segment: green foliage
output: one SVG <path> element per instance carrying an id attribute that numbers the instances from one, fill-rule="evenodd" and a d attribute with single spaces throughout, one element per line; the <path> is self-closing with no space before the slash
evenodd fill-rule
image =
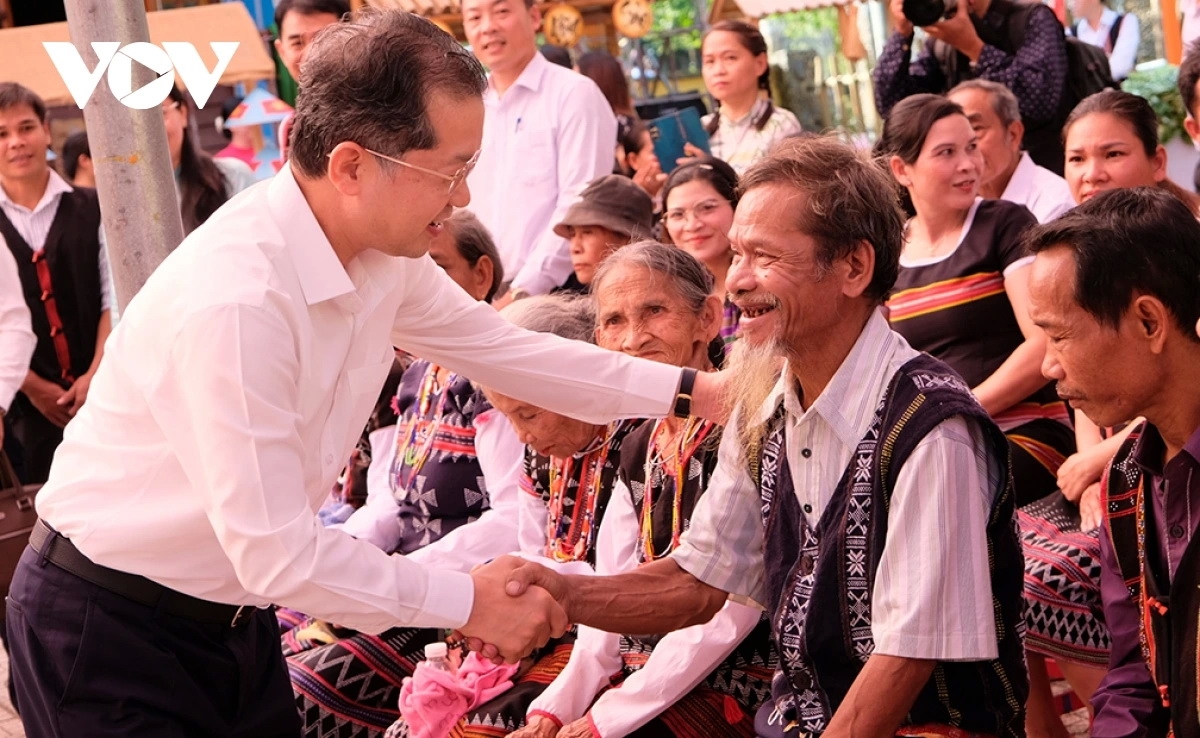
<path id="1" fill-rule="evenodd" d="M 1159 119 L 1159 141 L 1164 145 L 1178 137 L 1189 143 L 1190 141 L 1183 124 L 1187 114 L 1178 89 L 1178 67 L 1170 64 L 1143 71 L 1134 71 L 1121 86 L 1123 90 L 1147 99 Z"/>
<path id="2" fill-rule="evenodd" d="M 822 7 L 808 10 L 779 14 L 763 20 L 764 32 L 768 33 L 773 48 L 794 49 L 811 48 L 824 55 L 836 52 L 840 39 L 837 8 L 833 7 Z"/>

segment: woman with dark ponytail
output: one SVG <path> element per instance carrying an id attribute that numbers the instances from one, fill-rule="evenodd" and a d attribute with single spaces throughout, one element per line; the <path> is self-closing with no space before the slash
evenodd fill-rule
<path id="1" fill-rule="evenodd" d="M 770 99 L 769 69 L 765 39 L 756 27 L 741 20 L 726 20 L 715 23 L 705 35 L 702 45 L 702 74 L 707 90 L 718 106 L 713 114 L 705 117 L 704 124 L 709 135 L 712 155 L 730 164 L 739 174 L 767 153 L 778 141 L 801 132 L 800 124 L 792 112 L 774 106 Z"/>

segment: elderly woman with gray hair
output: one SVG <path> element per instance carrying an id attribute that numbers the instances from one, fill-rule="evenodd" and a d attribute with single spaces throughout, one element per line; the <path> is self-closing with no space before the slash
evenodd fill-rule
<path id="1" fill-rule="evenodd" d="M 768 692 L 773 669 L 768 624 L 759 609 L 731 602 L 708 623 L 664 636 L 614 635 L 582 627 L 565 669 L 525 711 L 505 717 L 528 718 L 528 725 L 513 736 L 608 736 L 640 735 L 717 738 L 754 735 L 753 714 Z M 646 422 L 629 432 L 621 447 L 616 476 L 594 547 L 596 573 L 614 574 L 667 555 L 675 548 L 714 472 L 722 426 L 694 417 Z M 598 268 L 591 286 L 596 312 L 594 331 L 598 345 L 635 356 L 706 371 L 712 369 L 707 349 L 721 326 L 722 302 L 712 294 L 713 277 L 701 263 L 681 249 L 646 241 L 616 251 Z M 516 410 L 506 398 L 489 395 L 496 407 L 507 413 Z M 550 532 L 559 528 L 552 499 L 548 507 Z M 616 674 L 622 686 L 595 698 Z M 473 721 L 497 716 L 487 711 L 468 717 L 467 736 Z M 523 421 L 509 414 L 520 433 Z"/>

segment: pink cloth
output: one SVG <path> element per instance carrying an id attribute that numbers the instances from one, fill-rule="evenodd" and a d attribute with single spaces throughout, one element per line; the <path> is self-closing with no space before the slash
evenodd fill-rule
<path id="1" fill-rule="evenodd" d="M 481 659 L 476 653 L 471 653 L 455 673 L 430 668 L 425 662 L 419 663 L 412 677 L 404 679 L 399 699 L 399 711 L 408 725 L 410 738 L 443 738 L 468 711 L 507 691 L 512 685 L 511 678 L 518 669 L 518 665 L 497 665 Z"/>

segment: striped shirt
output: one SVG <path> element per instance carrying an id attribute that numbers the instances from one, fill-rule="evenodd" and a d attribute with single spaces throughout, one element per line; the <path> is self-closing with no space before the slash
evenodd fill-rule
<path id="1" fill-rule="evenodd" d="M 959 417 L 938 424 L 917 446 L 899 472 L 889 511 L 889 527 L 872 594 L 872 629 L 876 654 L 944 661 L 995 659 L 997 655 L 985 525 L 1002 470 L 990 461 L 980 427 Z M 878 312 L 869 319 L 855 345 L 822 393 L 805 409 L 800 405 L 788 367 L 760 412 L 762 420 L 770 417 L 782 401 L 787 411 L 786 448 L 797 497 L 809 523 L 815 525 L 831 499 L 895 372 L 917 354 Z M 680 549 L 672 555 L 679 566 L 710 586 L 760 602 L 765 602 L 761 500 L 735 433 L 724 435 L 718 466 L 708 490 L 700 500 Z"/>
<path id="2" fill-rule="evenodd" d="M 52 224 L 57 214 L 59 201 L 64 193 L 73 191 L 73 187 L 56 172 L 50 169 L 48 182 L 43 196 L 32 210 L 12 201 L 4 188 L 0 185 L 0 208 L 12 223 L 17 232 L 35 253 L 43 250 Z M 101 280 L 101 311 L 109 311 L 113 305 L 113 287 L 106 250 L 106 242 L 102 226 L 98 234 L 100 244 L 99 255 L 99 268 Z M 2 235 L 0 235 L 0 244 L 6 245 Z"/>
<path id="3" fill-rule="evenodd" d="M 710 149 L 713 156 L 726 162 L 740 175 L 761 158 L 765 157 L 776 144 L 787 138 L 801 133 L 802 129 L 795 115 L 789 110 L 776 106 L 761 131 L 755 127 L 755 123 L 769 102 L 763 97 L 757 101 L 748 114 L 737 120 L 732 120 L 729 116 L 722 114 L 719 119 L 717 130 L 710 136 Z M 703 117 L 703 122 L 706 126 L 711 122 L 713 115 Z"/>

